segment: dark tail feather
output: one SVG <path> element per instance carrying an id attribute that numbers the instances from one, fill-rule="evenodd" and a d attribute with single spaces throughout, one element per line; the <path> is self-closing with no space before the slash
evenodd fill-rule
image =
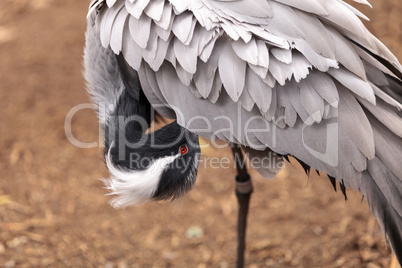
<path id="1" fill-rule="evenodd" d="M 397 257 L 399 263 L 402 263 L 402 218 L 394 208 L 387 198 L 376 183 L 376 179 L 371 176 L 366 170 L 361 181 L 361 191 L 367 199 L 371 211 L 376 218 L 379 223 L 382 230 L 387 236 L 393 250 Z"/>
<path id="2" fill-rule="evenodd" d="M 299 159 L 294 156 L 293 156 L 300 164 L 303 168 L 307 176 L 311 175 L 310 174 L 310 166 L 305 163 Z"/>
<path id="3" fill-rule="evenodd" d="M 332 185 L 336 193 L 337 190 L 336 185 L 336 179 L 333 177 L 329 175 L 328 174 L 328 178 L 329 178 Z"/>
<path id="4" fill-rule="evenodd" d="M 346 201 L 348 200 L 346 192 L 346 188 L 343 180 L 343 178 L 340 183 L 340 187 L 343 194 L 345 198 L 345 202 Z"/>

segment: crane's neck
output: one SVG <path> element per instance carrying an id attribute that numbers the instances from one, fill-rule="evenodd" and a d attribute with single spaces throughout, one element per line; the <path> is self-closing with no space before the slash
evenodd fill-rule
<path id="1" fill-rule="evenodd" d="M 85 68 L 85 77 L 87 81 L 88 91 L 94 103 L 98 105 L 99 122 L 104 126 L 105 136 L 105 157 L 107 166 L 111 174 L 111 178 L 104 181 L 111 193 L 118 196 L 112 204 L 119 206 L 133 205 L 151 200 L 173 199 L 181 196 L 191 188 L 195 181 L 200 153 L 198 145 L 198 136 L 186 130 L 174 122 L 157 131 L 147 134 L 146 132 L 152 121 L 152 107 L 142 91 L 138 75 L 135 71 L 129 67 L 122 56 L 116 56 L 110 48 L 103 48 L 93 25 L 89 23 L 86 35 L 86 43 L 84 60 Z M 179 148 L 185 144 L 188 148 L 188 153 L 180 155 Z"/>

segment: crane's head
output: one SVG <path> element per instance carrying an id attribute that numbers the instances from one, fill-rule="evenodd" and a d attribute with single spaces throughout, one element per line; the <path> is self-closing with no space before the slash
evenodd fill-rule
<path id="1" fill-rule="evenodd" d="M 131 141 L 122 142 L 115 138 L 107 152 L 106 157 L 107 166 L 111 174 L 111 178 L 104 181 L 107 187 L 116 198 L 112 201 L 112 205 L 118 207 L 124 207 L 129 205 L 140 204 L 152 200 L 172 200 L 182 196 L 191 189 L 195 182 L 197 174 L 200 155 L 200 151 L 197 134 L 191 133 L 174 122 L 152 133 L 142 135 L 143 139 L 141 143 L 137 138 L 136 142 L 141 144 L 135 144 Z M 125 133 L 129 137 L 134 137 L 139 134 L 134 133 L 130 133 L 130 127 Z"/>
<path id="2" fill-rule="evenodd" d="M 191 189 L 196 179 L 200 154 L 198 136 L 190 132 L 175 122 L 149 134 L 145 133 L 152 121 L 151 114 L 152 107 L 141 88 L 141 84 L 137 72 L 128 65 L 122 54 L 116 56 L 112 50 L 103 48 L 100 44 L 95 32 L 89 31 L 87 35 L 87 41 L 85 57 L 86 71 L 85 75 L 88 82 L 89 92 L 94 102 L 98 104 L 99 118 L 105 132 L 105 160 L 111 175 L 110 179 L 104 179 L 106 186 L 116 198 L 112 201 L 112 205 L 120 207 L 142 203 L 152 200 L 166 200 L 178 198 Z M 99 62 L 105 62 L 105 64 L 93 64 Z"/>

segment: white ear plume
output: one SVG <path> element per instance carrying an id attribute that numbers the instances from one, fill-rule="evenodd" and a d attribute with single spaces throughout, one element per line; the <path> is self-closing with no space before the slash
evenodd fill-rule
<path id="1" fill-rule="evenodd" d="M 132 205 L 136 205 L 143 204 L 151 200 L 157 189 L 162 174 L 166 167 L 176 159 L 180 154 L 165 157 L 154 160 L 148 168 L 144 170 L 133 170 L 127 171 L 118 169 L 113 163 L 111 159 L 110 149 L 106 158 L 106 163 L 111 175 L 111 179 L 101 179 L 105 184 L 107 189 L 110 191 L 109 195 L 118 195 L 111 202 L 112 207 L 126 207 Z"/>

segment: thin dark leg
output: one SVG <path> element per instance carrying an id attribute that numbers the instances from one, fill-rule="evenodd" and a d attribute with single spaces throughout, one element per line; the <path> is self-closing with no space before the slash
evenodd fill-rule
<path id="1" fill-rule="evenodd" d="M 236 194 L 239 206 L 238 219 L 238 240 L 237 253 L 236 268 L 242 268 L 244 265 L 244 260 L 245 242 L 247 222 L 247 218 L 249 206 L 250 197 L 253 190 L 251 180 L 246 168 L 242 152 L 239 146 L 235 145 L 232 149 L 233 155 L 235 160 L 238 173 L 236 177 Z"/>

